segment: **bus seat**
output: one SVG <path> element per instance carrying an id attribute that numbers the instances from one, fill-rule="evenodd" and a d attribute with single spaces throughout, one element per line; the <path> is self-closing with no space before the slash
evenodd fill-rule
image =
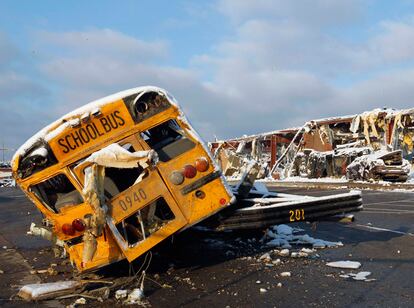
<path id="1" fill-rule="evenodd" d="M 83 202 L 83 200 L 80 194 L 77 190 L 74 190 L 68 193 L 57 193 L 57 199 L 55 205 L 56 210 L 58 210 L 63 207 L 70 205 L 75 205 L 79 204 Z"/>

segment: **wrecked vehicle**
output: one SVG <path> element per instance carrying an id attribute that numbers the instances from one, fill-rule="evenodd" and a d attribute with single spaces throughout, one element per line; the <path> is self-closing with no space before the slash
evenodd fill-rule
<path id="1" fill-rule="evenodd" d="M 382 180 L 392 182 L 405 182 L 408 178 L 411 168 L 411 164 L 406 160 L 402 158 L 402 151 L 400 150 L 390 152 L 378 152 L 356 158 L 352 163 L 347 166 L 346 175 L 347 178 L 353 180 L 378 180 L 376 181 Z"/>
<path id="2" fill-rule="evenodd" d="M 12 161 L 12 170 L 15 181 L 44 216 L 44 227 L 31 226 L 31 233 L 40 235 L 64 247 L 71 261 L 80 272 L 95 269 L 123 259 L 132 261 L 169 236 L 202 220 L 228 206 L 234 197 L 205 145 L 186 119 L 174 98 L 162 89 L 154 87 L 140 87 L 117 93 L 88 104 L 66 115 L 42 130 L 26 142 L 15 154 Z"/>

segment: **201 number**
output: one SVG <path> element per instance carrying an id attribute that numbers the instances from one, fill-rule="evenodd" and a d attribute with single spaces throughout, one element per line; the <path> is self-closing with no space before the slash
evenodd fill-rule
<path id="1" fill-rule="evenodd" d="M 289 213 L 289 220 L 290 222 L 301 221 L 305 220 L 305 214 L 304 209 L 297 209 L 295 210 L 290 210 Z"/>

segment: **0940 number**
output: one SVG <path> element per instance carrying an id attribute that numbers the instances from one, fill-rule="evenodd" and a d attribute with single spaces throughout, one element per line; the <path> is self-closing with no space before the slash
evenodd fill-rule
<path id="1" fill-rule="evenodd" d="M 289 221 L 291 222 L 300 221 L 304 221 L 305 219 L 305 214 L 304 209 L 297 209 L 295 210 L 289 210 Z"/>
<path id="2" fill-rule="evenodd" d="M 143 201 L 147 199 L 147 196 L 145 192 L 141 187 L 140 189 L 131 193 L 124 198 L 120 200 L 119 201 L 119 206 L 125 211 L 126 211 L 130 208 L 132 208 L 133 204 L 138 202 L 138 203 Z"/>

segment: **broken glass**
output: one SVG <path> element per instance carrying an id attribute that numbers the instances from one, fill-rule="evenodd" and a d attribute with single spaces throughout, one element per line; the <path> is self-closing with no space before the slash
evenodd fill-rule
<path id="1" fill-rule="evenodd" d="M 31 186 L 30 189 L 48 208 L 50 210 L 56 213 L 60 212 L 62 208 L 69 206 L 77 205 L 83 203 L 84 201 L 80 193 L 76 189 L 65 174 L 59 174 L 51 178 L 38 184 Z"/>
<path id="2" fill-rule="evenodd" d="M 175 120 L 170 120 L 141 133 L 141 136 L 146 143 L 153 149 L 157 152 L 160 161 L 166 162 L 182 154 L 195 147 L 195 143 L 188 138 L 185 133 L 183 129 L 179 126 Z"/>
<path id="3" fill-rule="evenodd" d="M 144 240 L 152 234 L 160 229 L 170 221 L 176 218 L 163 197 L 161 197 L 133 214 L 115 225 L 117 229 L 125 241 L 131 246 L 143 240 Z"/>

